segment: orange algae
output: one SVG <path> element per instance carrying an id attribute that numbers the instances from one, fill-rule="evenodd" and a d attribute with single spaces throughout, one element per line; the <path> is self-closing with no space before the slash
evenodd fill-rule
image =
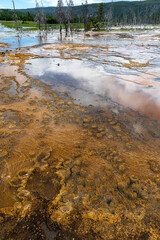
<path id="1" fill-rule="evenodd" d="M 132 68 L 137 67 L 135 68 L 139 67 L 137 68 L 146 67 L 149 65 L 149 62 L 144 63 L 140 63 L 131 61 L 130 62 L 129 64 L 124 64 L 124 67 L 128 68 Z"/>
<path id="2" fill-rule="evenodd" d="M 0 202 L 0 226 L 2 230 L 0 234 L 0 239 L 47 239 L 46 230 L 51 234 L 56 234 L 56 239 L 158 239 L 160 228 L 159 206 L 160 198 L 160 186 L 159 175 L 160 171 L 159 156 L 159 144 L 158 123 L 153 122 L 153 130 L 149 125 L 150 120 L 142 117 L 144 125 L 142 130 L 133 124 L 139 117 L 138 113 L 128 110 L 116 116 L 111 110 L 101 111 L 92 107 L 88 109 L 75 103 L 69 95 L 55 92 L 37 80 L 37 81 L 26 75 L 23 71 L 25 61 L 34 55 L 18 53 L 6 55 L 11 65 L 7 66 L 9 71 L 14 66 L 17 74 L 10 76 L 1 75 L 0 96 L 0 170 L 1 177 L 0 189 L 3 193 Z M 16 82 L 16 92 L 14 92 L 15 86 Z M 26 80 L 21 82 L 21 78 Z"/>
<path id="3" fill-rule="evenodd" d="M 0 47 L 8 47 L 10 45 L 12 44 L 6 43 L 4 43 L 0 42 Z"/>

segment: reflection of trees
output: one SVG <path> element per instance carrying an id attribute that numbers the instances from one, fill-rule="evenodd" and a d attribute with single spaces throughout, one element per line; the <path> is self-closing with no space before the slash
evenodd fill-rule
<path id="1" fill-rule="evenodd" d="M 43 35 L 39 34 L 38 35 L 39 44 L 42 44 L 43 40 L 42 36 Z"/>
<path id="2" fill-rule="evenodd" d="M 21 38 L 18 34 L 17 38 L 18 40 L 18 47 L 21 48 Z"/>

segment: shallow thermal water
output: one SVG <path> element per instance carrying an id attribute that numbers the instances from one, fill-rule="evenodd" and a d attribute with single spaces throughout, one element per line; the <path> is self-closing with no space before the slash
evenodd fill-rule
<path id="1" fill-rule="evenodd" d="M 55 42 L 56 39 L 58 39 L 58 35 L 55 31 L 54 33 L 52 32 L 47 34 L 42 32 L 42 33 L 37 32 L 39 31 L 32 32 L 34 31 L 27 32 L 23 31 L 19 32 L 16 32 L 15 29 L 4 27 L 4 26 L 0 24 L 0 42 L 3 43 L 7 43 L 9 44 L 6 49 L 6 46 L 4 49 L 2 46 L 0 50 L 2 51 L 7 49 L 8 50 L 18 48 L 27 47 L 39 44 L 42 44 L 50 42 Z M 26 28 L 23 29 L 27 29 L 27 26 Z"/>
<path id="2" fill-rule="evenodd" d="M 80 99 L 80 102 L 86 106 L 90 104 L 97 106 L 106 106 L 107 103 L 106 98 L 110 98 L 114 101 L 123 105 L 142 112 L 159 119 L 160 115 L 160 84 L 159 77 L 160 69 L 159 65 L 160 61 L 160 46 L 158 33 L 138 34 L 113 34 L 104 35 L 90 39 L 91 38 L 85 39 L 85 43 L 89 45 L 78 45 L 77 39 L 70 42 L 46 46 L 34 51 L 38 56 L 39 50 L 43 58 L 35 58 L 29 61 L 30 65 L 27 66 L 27 72 L 36 79 L 40 79 L 45 83 L 60 91 L 67 92 L 71 94 L 76 99 Z M 112 37 L 112 42 L 110 41 L 110 37 Z M 76 45 L 73 47 L 73 42 Z"/>
<path id="3" fill-rule="evenodd" d="M 9 33 L 2 38 L 2 42 L 12 44 L 8 45 L 0 44 L 1 49 L 0 60 L 0 194 L 0 239 L 6 240 L 15 239 L 65 240 L 82 239 L 88 240 L 143 239 L 151 240 L 160 238 L 160 122 L 160 104 L 159 57 L 160 51 L 159 30 L 153 31 L 123 33 L 121 32 L 76 34 L 71 38 L 58 39 L 58 33 L 48 34 L 46 40 L 40 46 L 37 40 L 37 33 L 27 34 L 21 34 L 19 47 L 15 33 Z"/>

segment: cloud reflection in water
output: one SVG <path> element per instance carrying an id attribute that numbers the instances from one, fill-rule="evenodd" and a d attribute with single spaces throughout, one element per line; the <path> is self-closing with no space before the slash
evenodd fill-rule
<path id="1" fill-rule="evenodd" d="M 41 59 L 34 59 L 30 60 L 31 65 L 27 66 L 27 73 L 31 74 L 35 79 L 39 79 L 49 85 L 54 89 L 61 91 L 67 92 L 72 95 L 73 98 L 80 99 L 81 104 L 87 105 L 91 104 L 95 106 L 107 107 L 108 104 L 111 103 L 110 99 L 113 101 L 136 110 L 140 111 L 145 114 L 152 116 L 152 117 L 160 119 L 160 98 L 159 91 L 157 91 L 159 84 L 155 82 L 155 88 L 154 83 L 147 85 L 147 76 L 146 79 L 146 83 L 144 80 L 144 74 L 140 72 L 139 75 L 127 74 L 120 75 L 115 73 L 108 73 L 102 65 L 95 65 L 78 60 L 72 59 L 61 59 L 43 58 Z M 142 78 L 142 83 L 140 82 L 140 78 Z"/>

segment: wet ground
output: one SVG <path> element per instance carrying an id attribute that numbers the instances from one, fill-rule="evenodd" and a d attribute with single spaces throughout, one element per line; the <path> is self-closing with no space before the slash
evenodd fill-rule
<path id="1" fill-rule="evenodd" d="M 10 38 L 5 42 L 12 45 L 1 44 L 0 67 L 0 217 L 0 239 L 29 239 L 115 239 L 160 239 L 160 143 L 160 139 L 159 73 L 160 49 L 159 34 L 158 30 L 152 31 L 125 33 L 120 32 L 99 34 L 90 32 L 85 36 L 81 33 L 60 41 L 56 32 L 53 39 L 51 34 L 47 35 L 48 43 L 35 46 L 32 37 L 28 48 L 22 35 L 23 48 L 12 50 L 14 44 Z"/>

